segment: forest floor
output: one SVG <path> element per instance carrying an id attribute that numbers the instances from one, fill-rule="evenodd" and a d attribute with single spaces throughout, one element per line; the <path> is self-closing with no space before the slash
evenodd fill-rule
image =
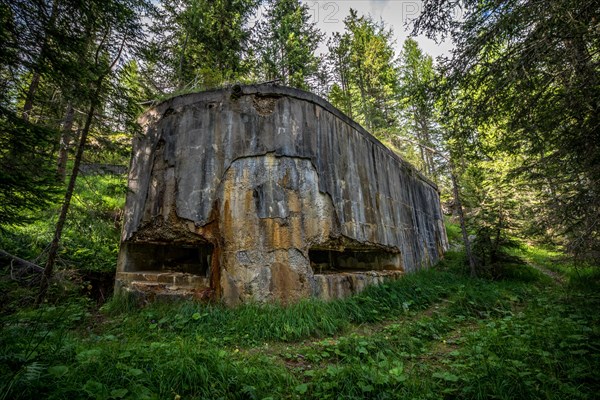
<path id="1" fill-rule="evenodd" d="M 186 302 L 137 306 L 127 298 L 113 298 L 101 307 L 78 295 L 61 299 L 37 309 L 22 309 L 2 315 L 0 322 L 0 399 L 33 398 L 155 399 L 307 399 L 519 398 L 594 399 L 600 391 L 600 289 L 597 268 L 579 268 L 553 253 L 525 246 L 511 251 L 517 258 L 495 269 L 502 272 L 494 279 L 470 278 L 464 267 L 464 255 L 451 252 L 437 267 L 410 274 L 400 280 L 368 289 L 357 297 L 326 303 L 310 299 L 289 307 L 249 305 L 230 310 L 217 305 Z"/>

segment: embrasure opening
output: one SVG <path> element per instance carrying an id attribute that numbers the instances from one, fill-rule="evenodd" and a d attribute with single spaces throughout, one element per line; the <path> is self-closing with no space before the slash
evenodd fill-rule
<path id="1" fill-rule="evenodd" d="M 208 277 L 210 273 L 210 266 L 214 248 L 211 244 L 183 244 L 127 243 L 127 262 L 123 272 L 139 272 L 143 271 L 152 272 L 176 272 L 187 273 L 201 276 Z"/>
<path id="2" fill-rule="evenodd" d="M 313 270 L 315 274 L 328 273 L 368 271 L 397 270 L 402 270 L 402 263 L 399 253 L 394 253 L 379 249 L 367 248 L 363 249 L 347 248 L 343 250 L 339 250 L 318 248 L 309 249 L 309 259 Z"/>

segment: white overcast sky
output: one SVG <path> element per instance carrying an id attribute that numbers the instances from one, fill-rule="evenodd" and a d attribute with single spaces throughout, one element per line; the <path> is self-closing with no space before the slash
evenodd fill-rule
<path id="1" fill-rule="evenodd" d="M 310 11 L 320 30 L 326 34 L 325 43 L 320 47 L 321 52 L 326 51 L 326 40 L 334 32 L 342 32 L 344 28 L 343 20 L 349 13 L 350 8 L 357 10 L 359 15 L 371 15 L 377 22 L 381 19 L 393 30 L 396 41 L 396 57 L 400 52 L 404 41 L 410 32 L 410 28 L 405 25 L 419 14 L 423 1 L 417 0 L 300 0 L 309 7 Z M 440 55 L 448 55 L 452 45 L 449 41 L 439 45 L 423 36 L 415 37 L 423 51 L 435 58 Z"/>

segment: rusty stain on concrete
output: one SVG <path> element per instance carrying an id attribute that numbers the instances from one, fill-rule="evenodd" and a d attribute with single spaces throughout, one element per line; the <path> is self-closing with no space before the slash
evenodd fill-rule
<path id="1" fill-rule="evenodd" d="M 410 165 L 388 149 L 356 123 L 319 97 L 296 89 L 265 85 L 236 87 L 175 97 L 152 108 L 141 119 L 145 134 L 135 139 L 116 280 L 116 289 L 150 294 L 150 298 L 172 296 L 220 300 L 229 305 L 252 301 L 289 303 L 313 296 L 328 299 L 339 298 L 436 262 L 447 246 L 437 188 Z"/>

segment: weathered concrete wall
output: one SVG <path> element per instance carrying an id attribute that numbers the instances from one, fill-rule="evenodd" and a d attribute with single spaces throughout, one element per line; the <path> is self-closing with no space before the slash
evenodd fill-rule
<path id="1" fill-rule="evenodd" d="M 310 296 L 333 298 L 361 290 L 366 285 L 429 265 L 438 260 L 447 244 L 437 189 L 411 166 L 385 147 L 362 128 L 321 98 L 296 89 L 266 85 L 238 87 L 175 97 L 149 110 L 142 119 L 146 134 L 135 140 L 117 276 L 117 288 L 131 288 L 154 280 L 153 291 L 169 293 L 187 292 L 201 297 L 212 296 L 231 304 L 247 301 L 291 301 Z M 160 279 L 149 278 L 149 270 L 162 274 Z M 166 271 L 175 273 L 171 280 Z"/>

